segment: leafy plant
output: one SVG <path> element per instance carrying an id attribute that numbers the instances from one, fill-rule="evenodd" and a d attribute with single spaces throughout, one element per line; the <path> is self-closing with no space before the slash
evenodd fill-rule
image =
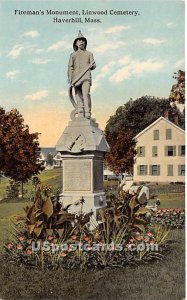
<path id="1" fill-rule="evenodd" d="M 145 230 L 145 226 L 148 222 L 147 215 L 151 215 L 151 211 L 145 207 L 147 202 L 146 196 L 144 192 L 139 198 L 139 192 L 140 194 L 141 186 L 134 195 L 131 194 L 120 189 L 117 195 L 112 195 L 114 194 L 109 195 L 107 203 L 108 207 L 103 209 L 102 213 L 102 223 L 104 224 L 110 221 L 110 226 L 107 226 L 113 230 L 113 226 L 115 223 L 115 227 L 121 228 L 126 225 L 128 231 L 138 230 L 143 231 Z M 146 218 L 143 217 L 146 216 Z"/>
<path id="2" fill-rule="evenodd" d="M 35 195 L 33 204 L 24 208 L 26 216 L 24 218 L 23 216 L 19 217 L 19 221 L 24 223 L 28 232 L 30 238 L 44 238 L 48 235 L 53 235 L 54 230 L 60 237 L 64 230 L 68 231 L 72 229 L 71 221 L 74 221 L 75 217 L 74 215 L 69 213 L 64 209 L 61 208 L 61 204 L 52 197 L 49 196 L 51 191 L 51 186 L 47 185 L 43 186 L 39 186 Z"/>

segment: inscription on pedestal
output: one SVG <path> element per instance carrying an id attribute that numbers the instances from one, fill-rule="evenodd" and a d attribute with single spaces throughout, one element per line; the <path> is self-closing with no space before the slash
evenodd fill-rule
<path id="1" fill-rule="evenodd" d="M 82 159 L 76 160 L 72 159 L 68 159 L 63 161 L 63 174 L 64 186 L 63 190 L 67 192 L 72 191 L 91 191 L 91 160 Z"/>

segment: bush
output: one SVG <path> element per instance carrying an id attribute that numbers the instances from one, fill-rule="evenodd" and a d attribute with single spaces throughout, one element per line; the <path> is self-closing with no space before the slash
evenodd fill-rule
<path id="1" fill-rule="evenodd" d="M 16 200 L 19 196 L 20 183 L 13 181 L 15 180 L 10 180 L 9 183 L 9 187 L 8 185 L 6 189 L 7 199 L 10 200 Z"/>

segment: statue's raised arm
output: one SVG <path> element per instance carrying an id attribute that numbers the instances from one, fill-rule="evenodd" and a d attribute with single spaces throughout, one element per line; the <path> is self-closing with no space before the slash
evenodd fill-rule
<path id="1" fill-rule="evenodd" d="M 70 56 L 68 67 L 68 82 L 70 83 L 69 94 L 70 99 L 78 115 L 78 117 L 90 119 L 91 115 L 91 102 L 90 89 L 92 84 L 91 71 L 96 68 L 96 66 L 93 55 L 92 53 L 86 50 L 87 44 L 87 40 L 79 30 L 78 37 L 73 41 L 73 46 L 74 52 Z M 72 89 L 75 88 L 75 96 L 76 100 L 74 99 Z"/>

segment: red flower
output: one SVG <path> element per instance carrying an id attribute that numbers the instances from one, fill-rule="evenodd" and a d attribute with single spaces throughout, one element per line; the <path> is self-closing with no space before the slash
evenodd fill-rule
<path id="1" fill-rule="evenodd" d="M 23 248 L 21 244 L 18 244 L 17 247 L 18 250 L 22 250 Z"/>
<path id="2" fill-rule="evenodd" d="M 77 236 L 76 235 L 72 235 L 71 238 L 72 240 L 76 240 L 77 238 Z"/>
<path id="3" fill-rule="evenodd" d="M 31 249 L 27 249 L 26 252 L 29 256 L 30 255 L 32 254 L 32 250 Z"/>
<path id="4" fill-rule="evenodd" d="M 48 240 L 50 241 L 53 240 L 53 236 L 48 236 Z"/>
<path id="5" fill-rule="evenodd" d="M 21 242 L 22 241 L 25 239 L 23 236 L 19 236 L 18 238 Z"/>
<path id="6" fill-rule="evenodd" d="M 68 254 L 64 252 L 61 252 L 61 256 L 64 257 Z"/>
<path id="7" fill-rule="evenodd" d="M 70 245 L 67 251 L 69 252 L 72 252 L 73 250 L 71 246 Z"/>
<path id="8" fill-rule="evenodd" d="M 140 241 L 144 238 L 140 235 L 135 238 L 139 241 Z"/>
<path id="9" fill-rule="evenodd" d="M 11 249 L 13 246 L 13 244 L 11 243 L 9 243 L 6 245 L 8 249 Z"/>
<path id="10" fill-rule="evenodd" d="M 151 237 L 154 235 L 150 232 L 148 232 L 147 235 Z"/>

